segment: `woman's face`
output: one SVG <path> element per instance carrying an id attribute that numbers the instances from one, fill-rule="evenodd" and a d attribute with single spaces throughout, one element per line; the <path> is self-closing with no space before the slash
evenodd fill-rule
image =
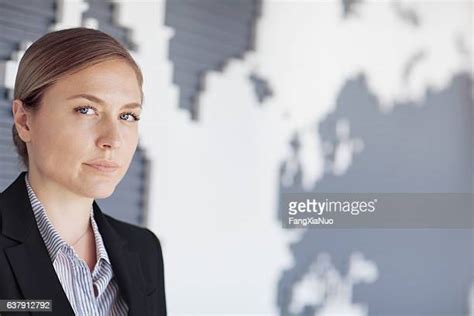
<path id="1" fill-rule="evenodd" d="M 30 118 L 30 140 L 27 144 L 30 172 L 33 167 L 40 176 L 56 183 L 79 195 L 94 198 L 104 198 L 111 195 L 129 167 L 138 143 L 138 120 L 141 110 L 141 90 L 134 69 L 123 60 L 116 59 L 102 62 L 60 79 L 46 91 L 38 109 Z M 119 165 L 116 169 L 109 168 L 102 170 L 96 165 L 101 163 L 102 159 Z"/>

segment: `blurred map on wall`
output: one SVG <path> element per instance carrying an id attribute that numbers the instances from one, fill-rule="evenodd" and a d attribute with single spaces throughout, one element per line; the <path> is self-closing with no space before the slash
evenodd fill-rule
<path id="1" fill-rule="evenodd" d="M 466 1 L 449 2 L 394 1 L 381 3 L 345 0 L 338 2 L 291 2 L 265 1 L 257 16 L 254 9 L 262 4 L 258 1 L 237 1 L 232 4 L 242 10 L 241 26 L 236 20 L 206 37 L 203 55 L 216 56 L 224 49 L 218 64 L 225 65 L 231 58 L 238 58 L 249 64 L 248 82 L 261 106 L 282 114 L 286 121 L 287 148 L 286 157 L 281 163 L 277 200 L 286 192 L 368 192 L 421 193 L 472 192 L 473 184 L 472 12 L 472 3 Z M 297 232 L 282 232 L 295 235 L 289 246 L 293 264 L 280 272 L 276 293 L 276 304 L 281 315 L 464 315 L 468 313 L 467 294 L 473 279 L 473 231 L 458 229 L 308 229 Z M 202 17 L 200 27 L 185 26 L 174 14 L 198 3 L 194 1 L 177 3 L 168 1 L 169 24 L 175 32 L 169 52 L 179 87 L 186 86 L 186 66 L 189 78 L 198 78 L 188 60 L 180 58 L 178 40 L 183 37 L 191 45 L 189 28 L 206 35 L 205 24 L 220 24 Z M 352 265 L 367 267 L 360 279 L 368 281 L 346 287 L 342 284 Z M 219 37 L 227 33 L 239 44 L 229 53 Z M 249 40 L 249 29 L 256 26 L 254 56 L 244 56 L 254 45 L 245 45 Z M 211 89 L 193 79 L 194 94 Z M 189 99 L 181 108 L 193 108 L 192 116 L 197 119 L 201 107 L 188 105 Z M 205 5 L 224 10 L 225 4 L 205 1 Z M 202 82 L 205 72 L 222 68 L 201 65 Z M 282 221 L 282 206 L 275 210 L 275 219 Z M 247 22 L 249 17 L 259 18 L 263 19 L 256 23 Z M 192 102 L 198 102 L 199 96 L 193 95 Z M 188 93 L 185 87 L 179 93 Z"/>

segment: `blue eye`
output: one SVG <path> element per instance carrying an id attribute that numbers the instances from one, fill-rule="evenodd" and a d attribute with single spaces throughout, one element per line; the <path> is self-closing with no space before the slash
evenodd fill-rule
<path id="1" fill-rule="evenodd" d="M 120 116 L 120 118 L 125 120 L 128 121 L 131 116 L 133 119 L 133 121 L 137 121 L 140 120 L 140 117 L 136 114 L 132 112 L 128 112 L 126 113 L 122 113 Z"/>
<path id="2" fill-rule="evenodd" d="M 90 114 L 89 111 L 90 110 L 96 111 L 97 110 L 93 107 L 88 105 L 87 106 L 83 106 L 75 108 L 75 111 L 81 114 L 87 115 Z"/>

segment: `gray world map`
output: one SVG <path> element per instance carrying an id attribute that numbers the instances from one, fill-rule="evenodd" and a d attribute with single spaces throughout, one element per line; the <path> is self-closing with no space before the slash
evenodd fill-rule
<path id="1" fill-rule="evenodd" d="M 370 90 L 363 75 L 347 81 L 337 97 L 335 110 L 322 122 L 314 126 L 314 132 L 334 149 L 340 141 L 336 132 L 337 123 L 342 120 L 350 124 L 351 137 L 363 140 L 364 150 L 355 156 L 348 170 L 341 176 L 328 173 L 309 190 L 303 188 L 301 167 L 294 173 L 291 186 L 284 186 L 283 175 L 288 172 L 286 162 L 281 167 L 279 190 L 280 200 L 285 192 L 400 193 L 472 192 L 473 166 L 472 136 L 473 102 L 471 93 L 472 79 L 468 73 L 456 73 L 446 88 L 441 91 L 427 91 L 424 104 L 396 104 L 390 113 L 380 111 L 379 101 Z M 295 265 L 281 272 L 277 287 L 276 302 L 281 315 L 292 315 L 289 308 L 295 286 L 306 274 L 320 252 L 329 253 L 337 270 L 346 271 L 349 256 L 353 250 L 357 250 L 376 263 L 381 276 L 373 283 L 354 286 L 353 301 L 367 303 L 370 315 L 463 315 L 467 313 L 466 296 L 474 274 L 472 253 L 473 231 L 468 229 L 308 229 L 290 246 Z M 260 1 L 241 1 L 232 4 L 239 7 L 241 20 L 235 19 L 235 7 L 228 3 L 210 1 L 198 2 L 220 12 L 220 17 L 212 17 L 202 10 L 196 10 L 197 1 L 181 2 L 168 2 L 167 22 L 176 32 L 171 44 L 169 54 L 174 66 L 175 82 L 181 88 L 180 107 L 190 111 L 194 119 L 198 118 L 197 96 L 205 87 L 200 83 L 206 72 L 218 70 L 231 58 L 239 58 L 252 47 L 255 22 L 248 23 L 249 16 L 256 20 L 260 13 Z M 257 74 L 249 74 L 249 84 L 253 84 L 259 103 L 278 91 L 272 91 L 271 84 Z M 205 41 L 201 41 L 197 59 L 205 62 L 194 65 L 185 58 L 185 53 L 201 36 L 204 23 L 211 29 L 219 24 L 219 31 L 209 31 Z M 415 12 L 394 7 L 405 22 L 416 25 L 419 21 Z M 360 1 L 343 1 L 344 17 L 356 14 Z M 298 315 L 316 315 L 317 306 L 307 305 Z M 301 152 L 297 134 L 291 143 L 296 159 Z M 334 152 L 328 152 L 324 160 L 329 165 L 334 162 Z M 224 16 L 234 18 L 232 23 L 224 23 L 219 19 Z M 276 210 L 277 219 L 282 220 L 283 207 Z M 226 34 L 231 35 L 233 43 L 222 41 Z M 195 18 L 188 20 L 184 19 L 192 11 Z M 407 64 L 414 65 L 424 54 Z M 406 69 L 407 77 L 411 69 Z"/>

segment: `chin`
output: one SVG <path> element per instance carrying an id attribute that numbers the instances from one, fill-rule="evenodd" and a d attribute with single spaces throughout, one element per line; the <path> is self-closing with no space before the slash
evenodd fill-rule
<path id="1" fill-rule="evenodd" d="M 109 197 L 113 194 L 114 190 L 107 192 L 100 192 L 95 194 L 93 198 L 96 199 L 104 199 Z"/>
<path id="2" fill-rule="evenodd" d="M 104 199 L 109 197 L 114 193 L 115 189 L 115 185 L 107 184 L 109 185 L 91 186 L 86 189 L 85 195 L 94 199 Z"/>

